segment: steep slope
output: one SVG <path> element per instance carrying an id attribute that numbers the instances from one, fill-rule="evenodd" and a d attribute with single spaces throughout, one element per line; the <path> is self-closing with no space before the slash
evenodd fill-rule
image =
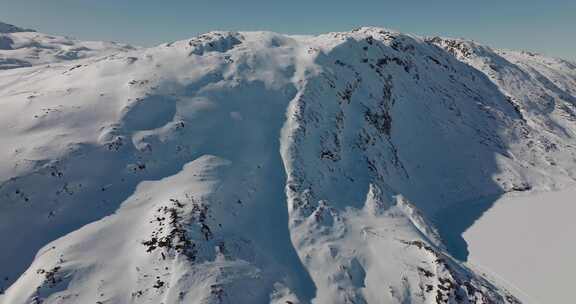
<path id="1" fill-rule="evenodd" d="M 0 153 L 0 240 L 4 249 L 0 257 L 2 303 L 520 303 L 512 294 L 478 275 L 450 255 L 455 252 L 430 222 L 438 212 L 480 197 L 497 196 L 506 192 L 558 188 L 574 183 L 574 126 L 569 114 L 574 108 L 575 69 L 571 63 L 496 51 L 467 42 L 437 38 L 425 39 L 377 28 L 362 28 L 351 32 L 297 37 L 264 32 L 212 32 L 189 40 L 108 56 L 88 58 L 79 63 L 17 69 L 0 73 L 0 131 L 5 148 Z"/>
<path id="2" fill-rule="evenodd" d="M 10 69 L 24 67 L 29 67 L 35 65 L 60 62 L 86 58 L 92 56 L 109 54 L 117 52 L 130 50 L 134 48 L 127 45 L 112 42 L 80 41 L 72 38 L 56 36 L 39 33 L 33 30 L 20 28 L 13 25 L 0 22 L 0 70 Z"/>

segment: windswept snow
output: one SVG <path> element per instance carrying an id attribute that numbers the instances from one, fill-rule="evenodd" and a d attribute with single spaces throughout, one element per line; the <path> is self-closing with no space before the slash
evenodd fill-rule
<path id="1" fill-rule="evenodd" d="M 573 63 L 528 54 L 494 50 L 467 41 L 413 36 L 378 28 L 361 28 L 353 31 L 312 36 L 290 36 L 267 32 L 214 32 L 148 49 L 128 49 L 103 44 L 103 53 L 78 60 L 0 71 L 0 134 L 4 148 L 0 152 L 0 271 L 0 303 L 471 303 L 521 303 L 512 293 L 468 267 L 451 242 L 454 238 L 438 220 L 445 211 L 468 207 L 469 220 L 457 229 L 458 237 L 495 201 L 475 210 L 470 201 L 530 190 L 551 190 L 575 184 L 576 72 Z M 50 55 L 45 62 L 60 62 Z"/>

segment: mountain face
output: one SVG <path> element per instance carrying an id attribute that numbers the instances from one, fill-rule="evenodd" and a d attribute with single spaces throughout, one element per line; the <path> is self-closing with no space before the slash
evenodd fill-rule
<path id="1" fill-rule="evenodd" d="M 109 42 L 79 41 L 71 38 L 48 35 L 36 32 L 30 29 L 24 29 L 8 24 L 0 22 L 0 70 L 34 66 L 35 65 L 75 60 L 97 55 L 101 55 L 134 49 L 127 45 Z"/>
<path id="2" fill-rule="evenodd" d="M 132 50 L 102 44 L 103 55 L 46 65 L 40 63 L 60 61 L 51 55 L 27 67 L 0 71 L 0 229 L 0 303 L 521 303 L 512 292 L 489 280 L 457 258 L 433 219 L 438 213 L 474 200 L 515 191 L 556 189 L 575 184 L 576 67 L 573 63 L 529 53 L 496 50 L 464 40 L 416 37 L 378 28 L 361 28 L 354 31 L 313 36 L 290 36 L 265 32 L 215 32 L 152 48 Z M 66 42 L 59 41 L 54 49 L 67 48 Z M 26 32 L 5 35 L 44 35 Z"/>

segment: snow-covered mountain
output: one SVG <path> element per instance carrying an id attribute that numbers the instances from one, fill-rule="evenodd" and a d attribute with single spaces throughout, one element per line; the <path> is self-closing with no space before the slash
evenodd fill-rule
<path id="1" fill-rule="evenodd" d="M 28 303 L 521 303 L 512 293 L 453 257 L 456 253 L 432 219 L 442 211 L 482 197 L 497 197 L 505 192 L 555 189 L 575 184 L 576 64 L 529 53 L 496 50 L 467 41 L 417 37 L 379 28 L 361 28 L 354 31 L 313 36 L 290 36 L 267 32 L 211 32 L 191 39 L 133 51 L 111 46 L 99 57 L 0 71 L 0 244 L 1 304 Z"/>
<path id="2" fill-rule="evenodd" d="M 135 49 L 127 45 L 110 42 L 86 41 L 80 41 L 72 38 L 56 36 L 39 33 L 33 30 L 20 28 L 13 25 L 0 22 L 0 70 L 34 66 L 35 65 L 75 60 L 92 56 L 108 54 Z"/>

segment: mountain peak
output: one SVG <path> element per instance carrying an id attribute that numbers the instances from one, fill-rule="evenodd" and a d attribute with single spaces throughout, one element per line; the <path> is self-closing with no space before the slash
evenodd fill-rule
<path id="1" fill-rule="evenodd" d="M 18 27 L 14 25 L 6 23 L 4 23 L 0 21 L 0 33 L 8 33 L 27 32 L 35 32 L 35 30 L 31 29 L 27 29 Z"/>

